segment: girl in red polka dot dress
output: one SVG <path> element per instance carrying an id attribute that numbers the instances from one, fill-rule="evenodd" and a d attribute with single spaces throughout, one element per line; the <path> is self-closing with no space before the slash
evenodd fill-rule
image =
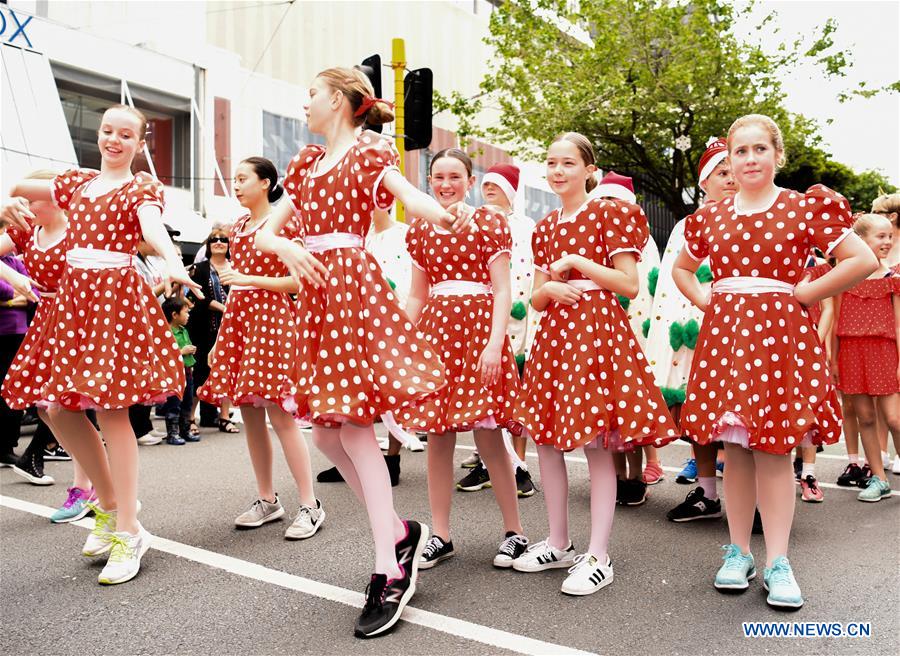
<path id="1" fill-rule="evenodd" d="M 375 571 L 367 588 L 366 603 L 356 625 L 355 635 L 365 638 L 383 634 L 392 629 L 415 590 L 418 562 L 428 536 L 428 527 L 413 521 L 401 521 L 394 510 L 389 475 L 373 429 L 374 418 L 436 393 L 444 383 L 444 370 L 437 355 L 408 319 L 375 260 L 362 246 L 375 208 L 388 208 L 395 197 L 405 205 L 409 214 L 458 231 L 465 229 L 469 217 L 463 208 L 446 209 L 407 182 L 397 168 L 398 154 L 387 140 L 372 132 L 359 130 L 363 123 L 380 124 L 394 119 L 388 104 L 374 97 L 371 85 L 360 71 L 335 67 L 319 74 L 310 88 L 311 99 L 305 109 L 311 132 L 325 136 L 326 146 L 307 146 L 292 160 L 283 183 L 303 223 L 305 246 L 276 235 L 291 217 L 292 208 L 286 204 L 275 209 L 267 224 L 257 233 L 256 244 L 261 251 L 276 253 L 303 284 L 299 294 L 300 327 L 298 411 L 311 417 L 314 441 L 337 468 L 367 510 L 375 544 Z"/>
<path id="2" fill-rule="evenodd" d="M 848 202 L 843 197 L 819 185 L 802 194 L 774 186 L 775 173 L 785 157 L 782 136 L 775 122 L 761 114 L 738 118 L 728 132 L 729 162 L 741 190 L 734 197 L 704 206 L 686 220 L 684 247 L 675 264 L 673 276 L 681 292 L 705 313 L 681 415 L 681 426 L 687 435 L 701 444 L 720 439 L 726 446 L 724 489 L 731 545 L 725 547 L 725 561 L 715 577 L 716 589 L 743 590 L 757 574 L 749 546 L 754 510 L 759 505 L 765 538 L 768 563 L 763 576 L 770 606 L 799 607 L 804 601 L 786 557 L 795 502 L 795 489 L 790 453 L 796 446 L 835 443 L 841 434 L 840 408 L 818 338 L 805 308 L 854 285 L 875 268 L 874 256 L 850 229 Z M 813 248 L 838 257 L 839 265 L 815 281 L 802 281 L 806 259 Z M 707 256 L 715 279 L 710 299 L 702 292 L 694 273 Z"/>
<path id="3" fill-rule="evenodd" d="M 891 490 L 886 477 L 876 419 L 878 412 L 884 417 L 888 428 L 895 437 L 900 436 L 900 359 L 898 355 L 898 333 L 900 323 L 900 275 L 885 265 L 883 260 L 889 255 L 893 239 L 893 228 L 888 218 L 875 214 L 864 214 L 855 221 L 853 228 L 880 261 L 880 266 L 872 275 L 841 295 L 836 326 L 838 388 L 849 400 L 856 415 L 864 450 L 872 475 L 857 499 L 874 503 L 890 496 Z"/>
<path id="4" fill-rule="evenodd" d="M 13 401 L 21 407 L 33 404 L 48 406 L 53 428 L 88 473 L 100 501 L 95 508 L 96 525 L 82 551 L 87 556 L 110 555 L 98 578 L 101 584 L 118 584 L 132 579 L 139 571 L 141 557 L 149 547 L 151 536 L 137 520 L 138 447 L 128 417 L 129 405 L 157 403 L 172 395 L 181 396 L 185 385 L 184 372 L 177 346 L 156 300 L 132 264 L 141 235 L 166 259 L 170 280 L 201 292 L 187 274 L 162 223 L 163 198 L 161 184 L 146 173 L 131 174 L 132 160 L 143 147 L 147 119 L 137 110 L 117 105 L 104 113 L 98 135 L 101 172 L 78 169 L 67 171 L 51 181 L 29 180 L 18 184 L 12 193 L 18 197 L 3 209 L 2 218 L 26 231 L 33 216 L 27 202 L 52 200 L 70 216 L 66 239 L 66 266 L 53 304 L 34 349 L 34 369 L 47 375 L 42 387 L 18 393 Z M 106 449 L 84 413 L 85 408 L 95 408 Z"/>
<path id="5" fill-rule="evenodd" d="M 521 434 L 521 426 L 513 417 L 519 382 L 515 358 L 506 329 L 511 306 L 510 259 L 512 239 L 508 224 L 500 211 L 489 206 L 475 210 L 471 231 L 458 235 L 421 220 L 414 221 L 407 235 L 407 247 L 415 267 L 406 311 L 446 365 L 448 384 L 436 395 L 398 414 L 398 421 L 405 427 L 429 433 L 428 455 L 428 485 L 434 533 L 423 553 L 420 568 L 430 568 L 455 554 L 450 535 L 450 515 L 454 481 L 453 459 L 457 432 L 474 431 L 476 445 L 489 473 L 507 533 L 493 561 L 496 567 L 510 567 L 527 545 L 519 516 L 514 472 L 500 430 L 505 427 Z M 472 161 L 463 151 L 453 148 L 438 152 L 431 161 L 429 180 L 434 195 L 445 208 L 462 201 L 476 180 L 472 173 Z"/>
<path id="6" fill-rule="evenodd" d="M 15 250 L 22 256 L 28 274 L 40 287 L 40 298 L 37 310 L 29 326 L 24 340 L 3 382 L 3 395 L 21 408 L 27 405 L 26 399 L 35 398 L 47 378 L 43 368 L 35 366 L 42 357 L 41 336 L 53 307 L 55 297 L 65 265 L 65 238 L 68 220 L 65 213 L 49 201 L 36 201 L 29 204 L 29 209 L 34 216 L 33 224 L 26 229 L 10 227 L 0 239 L 0 256 Z M 90 512 L 86 504 L 97 500 L 89 478 L 77 459 L 73 457 L 74 481 L 68 492 L 70 507 L 77 504 L 78 512 L 72 514 L 72 520 L 80 518 Z M 34 472 L 35 464 L 30 464 L 31 473 L 42 473 L 43 453 L 46 441 L 40 442 L 46 430 L 38 430 L 27 450 L 37 462 L 39 472 Z M 49 171 L 38 171 L 27 178 L 34 180 L 53 180 L 57 175 Z M 44 407 L 37 409 L 41 420 L 52 430 L 52 422 Z M 34 296 L 29 283 L 27 293 Z"/>
<path id="7" fill-rule="evenodd" d="M 236 198 L 250 212 L 236 221 L 229 236 L 230 267 L 220 275 L 220 283 L 230 287 L 226 309 L 210 360 L 210 375 L 197 394 L 202 401 L 218 406 L 225 400 L 240 407 L 259 497 L 250 508 L 235 519 L 236 527 L 254 528 L 283 517 L 285 511 L 273 486 L 273 452 L 266 421 L 267 416 L 279 439 L 288 465 L 297 486 L 301 505 L 294 521 L 285 532 L 286 539 L 305 539 L 313 536 L 324 522 L 325 513 L 314 493 L 310 460 L 306 444 L 291 413 L 296 410 L 298 329 L 296 306 L 288 294 L 297 292 L 297 284 L 277 256 L 259 252 L 254 245 L 256 233 L 271 219 L 272 203 L 282 197 L 283 189 L 277 185 L 277 169 L 267 158 L 251 157 L 241 162 L 235 170 L 234 187 Z M 300 238 L 299 217 L 293 216 L 279 234 L 287 239 Z"/>
<path id="8" fill-rule="evenodd" d="M 552 190 L 560 196 L 563 206 L 540 221 L 533 237 L 535 276 L 532 306 L 543 314 L 525 374 L 520 415 L 536 444 L 551 536 L 532 547 L 512 564 L 516 570 L 530 572 L 562 567 L 570 568 L 561 590 L 570 595 L 589 595 L 613 582 L 613 568 L 606 552 L 616 503 L 616 477 L 611 453 L 649 445 L 660 446 L 680 436 L 616 295 L 634 298 L 640 289 L 636 263 L 650 235 L 646 218 L 639 207 L 626 201 L 589 198 L 588 193 L 597 184 L 593 176 L 596 167 L 592 144 L 585 136 L 568 132 L 556 138 L 547 153 L 547 178 Z M 587 552 L 576 556 L 568 531 L 568 483 L 564 453 L 583 447 L 591 477 L 591 536 Z"/>

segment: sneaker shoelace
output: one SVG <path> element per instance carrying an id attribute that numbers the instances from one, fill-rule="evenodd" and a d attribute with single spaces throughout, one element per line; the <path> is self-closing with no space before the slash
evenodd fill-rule
<path id="1" fill-rule="evenodd" d="M 574 557 L 574 565 L 568 569 L 568 573 L 573 573 L 581 568 L 590 564 L 590 556 L 587 552 L 583 554 L 579 554 Z"/>
<path id="2" fill-rule="evenodd" d="M 67 489 L 67 498 L 63 505 L 64 509 L 70 509 L 73 505 L 80 500 L 82 496 L 82 491 L 76 487 L 72 487 Z"/>
<path id="3" fill-rule="evenodd" d="M 123 562 L 129 560 L 133 557 L 134 550 L 126 539 L 114 533 L 110 534 L 111 549 L 109 559 L 110 562 Z"/>
<path id="4" fill-rule="evenodd" d="M 516 534 L 507 538 L 499 545 L 498 553 L 511 557 L 515 557 L 516 545 L 527 546 L 527 539 L 525 536 Z"/>
<path id="5" fill-rule="evenodd" d="M 784 560 L 780 560 L 775 562 L 770 570 L 770 578 L 769 576 L 770 585 L 794 585 L 792 571 L 788 563 Z"/>
<path id="6" fill-rule="evenodd" d="M 373 576 L 366 588 L 366 601 L 364 606 L 364 610 L 370 610 L 380 608 L 383 604 L 384 595 L 387 585 L 386 578 Z"/>
<path id="7" fill-rule="evenodd" d="M 552 550 L 547 539 L 538 542 L 533 544 L 529 546 L 526 550 L 527 554 L 537 555 L 538 552 L 546 552 L 548 553 Z"/>
<path id="8" fill-rule="evenodd" d="M 425 547 L 423 551 L 423 555 L 426 559 L 431 558 L 442 548 L 443 542 L 436 536 L 432 536 L 429 540 Z"/>
<path id="9" fill-rule="evenodd" d="M 88 504 L 95 516 L 95 526 L 92 532 L 93 535 L 98 536 L 102 536 L 110 533 L 109 528 L 112 518 L 111 513 L 104 512 L 96 504 L 90 503 Z"/>
<path id="10" fill-rule="evenodd" d="M 741 571 L 743 570 L 746 557 L 742 555 L 739 548 L 734 545 L 726 545 L 721 548 L 726 552 L 723 558 L 724 562 L 723 569 L 730 571 Z"/>
<path id="11" fill-rule="evenodd" d="M 814 493 L 818 491 L 817 483 L 817 479 L 811 475 L 807 475 L 804 481 L 810 491 Z"/>

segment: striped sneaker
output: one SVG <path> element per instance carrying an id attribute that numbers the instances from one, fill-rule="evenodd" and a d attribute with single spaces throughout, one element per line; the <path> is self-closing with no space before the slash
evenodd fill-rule
<path id="1" fill-rule="evenodd" d="M 568 570 L 569 575 L 564 581 L 561 587 L 561 591 L 566 594 L 576 596 L 583 596 L 591 594 L 612 583 L 614 578 L 611 561 L 608 555 L 605 564 L 601 564 L 595 556 L 587 553 L 579 555 L 574 558 L 574 565 Z"/>
<path id="2" fill-rule="evenodd" d="M 575 549 L 570 541 L 565 550 L 559 550 L 549 544 L 549 538 L 531 546 L 519 557 L 514 560 L 512 564 L 513 569 L 524 572 L 535 572 L 558 568 L 569 568 L 575 564 Z"/>

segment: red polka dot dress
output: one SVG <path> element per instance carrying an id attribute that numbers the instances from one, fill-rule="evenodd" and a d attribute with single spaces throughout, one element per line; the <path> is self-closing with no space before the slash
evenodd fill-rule
<path id="1" fill-rule="evenodd" d="M 437 355 L 408 319 L 373 256 L 363 249 L 363 240 L 370 227 L 374 208 L 389 208 L 394 199 L 381 182 L 388 171 L 397 169 L 398 155 L 388 140 L 366 130 L 335 164 L 326 168 L 318 165 L 325 152 L 323 146 L 307 146 L 291 161 L 283 185 L 301 216 L 306 246 L 329 270 L 326 287 L 318 289 L 306 284 L 298 295 L 300 323 L 298 398 L 300 415 L 309 414 L 315 424 L 333 426 L 348 421 L 367 426 L 385 412 L 394 411 L 437 391 L 444 383 L 444 369 Z"/>
<path id="2" fill-rule="evenodd" d="M 543 314 L 526 369 L 519 414 L 537 445 L 551 445 L 563 452 L 580 447 L 598 447 L 621 451 L 645 445 L 661 446 L 681 435 L 672 419 L 616 294 L 594 284 L 572 268 L 568 282 L 584 290 L 581 300 L 570 306 L 551 301 Z M 649 237 L 646 217 L 638 206 L 624 201 L 591 199 L 570 217 L 563 217 L 560 210 L 554 211 L 538 224 L 533 238 L 534 266 L 549 275 L 551 264 L 568 254 L 579 254 L 607 267 L 613 267 L 612 256 L 629 251 L 639 257 Z"/>
<path id="3" fill-rule="evenodd" d="M 502 350 L 501 373 L 498 382 L 490 388 L 483 387 L 477 365 L 491 335 L 494 297 L 490 292 L 491 281 L 489 267 L 496 258 L 511 253 L 512 237 L 505 218 L 497 212 L 480 207 L 474 214 L 471 233 L 459 234 L 444 230 L 422 220 L 415 221 L 407 234 L 407 247 L 414 265 L 427 274 L 431 295 L 420 316 L 417 325 L 446 367 L 447 385 L 423 402 L 398 414 L 397 421 L 406 428 L 437 433 L 470 431 L 474 428 L 508 428 L 520 435 L 522 425 L 513 421 L 519 378 L 510 340 L 505 336 Z"/>
<path id="4" fill-rule="evenodd" d="M 816 280 L 826 274 L 832 268 L 827 262 L 823 262 L 807 268 L 802 276 L 808 277 L 810 282 Z M 823 309 L 821 302 L 806 308 L 814 327 L 817 327 L 821 318 Z"/>
<path id="5" fill-rule="evenodd" d="M 262 407 L 273 404 L 289 412 L 296 410 L 298 329 L 296 305 L 288 293 L 232 285 L 215 345 L 207 381 L 198 391 L 198 398 L 217 406 L 226 398 L 236 405 L 251 405 Z M 235 270 L 246 275 L 277 278 L 290 275 L 287 268 L 276 255 L 263 253 L 255 248 L 255 237 L 265 220 L 248 229 L 251 218 L 249 214 L 236 221 L 228 238 L 232 265 Z M 293 215 L 279 235 L 295 240 L 301 236 L 299 219 Z"/>
<path id="6" fill-rule="evenodd" d="M 45 351 L 47 347 L 42 333 L 54 306 L 54 300 L 65 265 L 65 230 L 53 242 L 38 243 L 42 228 L 34 227 L 26 231 L 10 227 L 6 233 L 23 259 L 28 275 L 44 289 L 40 293 L 41 299 L 24 339 L 3 382 L 2 393 L 10 407 L 23 408 L 33 405 L 40 396 L 40 390 L 47 380 L 49 370 Z"/>
<path id="7" fill-rule="evenodd" d="M 795 300 L 792 287 L 805 275 L 805 262 L 814 247 L 828 255 L 850 231 L 849 203 L 842 196 L 818 184 L 804 194 L 781 189 L 768 209 L 747 213 L 736 210 L 734 198 L 705 206 L 687 219 L 685 251 L 697 260 L 709 257 L 714 279 L 713 291 L 698 340 L 681 420 L 684 431 L 701 445 L 717 439 L 776 454 L 787 454 L 797 445 L 835 443 L 841 435 L 841 409 L 808 310 Z"/>
<path id="8" fill-rule="evenodd" d="M 65 242 L 67 261 L 54 302 L 35 348 L 40 354 L 35 365 L 41 371 L 46 364 L 47 379 L 39 391 L 18 401 L 24 404 L 59 405 L 69 410 L 126 408 L 132 405 L 158 403 L 173 395 L 181 397 L 185 384 L 184 369 L 179 351 L 158 303 L 132 264 L 141 234 L 137 212 L 143 205 L 154 205 L 162 209 L 164 201 L 160 183 L 146 173 L 139 173 L 131 180 L 104 194 L 91 196 L 91 186 L 97 171 L 71 170 L 56 177 L 52 186 L 54 202 L 70 217 Z"/>
<path id="9" fill-rule="evenodd" d="M 838 389 L 845 394 L 865 394 L 871 396 L 882 396 L 900 392 L 900 383 L 897 378 L 898 366 L 898 356 L 893 305 L 893 296 L 900 293 L 900 275 L 891 270 L 885 277 L 864 280 L 842 294 L 836 333 L 838 340 Z"/>

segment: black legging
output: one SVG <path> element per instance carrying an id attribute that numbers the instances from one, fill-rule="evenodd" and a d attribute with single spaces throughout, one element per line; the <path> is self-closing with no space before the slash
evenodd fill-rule
<path id="1" fill-rule="evenodd" d="M 21 424 L 24 413 L 22 410 L 15 410 L 9 407 L 4 399 L 0 395 L 0 452 L 11 454 L 18 444 L 21 428 Z M 4 380 L 19 348 L 24 338 L 24 334 L 14 334 L 12 335 L 0 335 L 0 381 Z"/>

